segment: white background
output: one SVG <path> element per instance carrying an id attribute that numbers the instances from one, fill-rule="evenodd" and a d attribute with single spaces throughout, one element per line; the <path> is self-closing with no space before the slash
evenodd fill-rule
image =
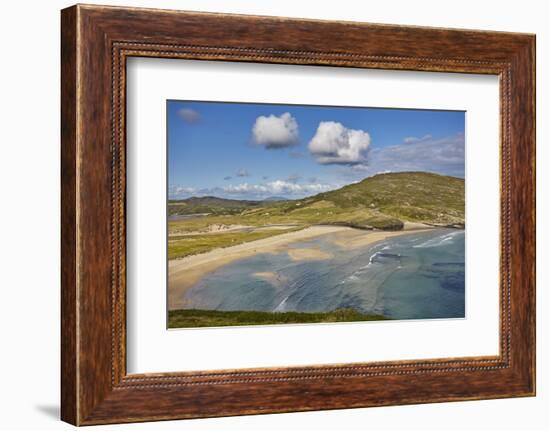
<path id="1" fill-rule="evenodd" d="M 2 411 L 0 427 L 11 430 L 28 429 L 53 430 L 71 428 L 57 420 L 59 405 L 59 36 L 59 9 L 71 3 L 63 1 L 4 2 L 0 19 L 2 50 L 0 89 L 2 113 L 0 171 L 2 198 L 0 233 L 1 266 L 0 285 L 5 296 L 1 304 L 2 351 L 0 358 L 2 377 L 0 385 Z M 550 229 L 544 220 L 550 220 L 550 195 L 545 189 L 550 183 L 550 172 L 545 165 L 550 162 L 550 151 L 545 144 L 549 139 L 550 127 L 544 119 L 550 118 L 549 83 L 550 28 L 544 2 L 534 0 L 485 2 L 465 0 L 451 4 L 439 1 L 360 2 L 352 0 L 321 2 L 289 0 L 241 1 L 236 0 L 158 1 L 137 0 L 112 2 L 104 0 L 104 4 L 113 4 L 329 19 L 339 19 L 401 24 L 532 32 L 537 33 L 538 198 L 538 345 L 538 397 L 531 398 L 289 414 L 100 427 L 95 429 L 198 430 L 243 430 L 308 429 L 327 430 L 355 428 L 424 430 L 464 430 L 484 428 L 503 430 L 546 429 L 550 420 L 549 326 L 548 310 L 550 298 L 544 288 L 550 282 L 547 262 L 550 258 Z"/>
<path id="2" fill-rule="evenodd" d="M 340 363 L 470 356 L 498 355 L 499 259 L 499 187 L 499 81 L 497 76 L 396 71 L 383 71 L 340 68 L 213 62 L 142 58 L 129 60 L 128 69 L 128 140 L 127 144 L 128 178 L 128 263 L 128 373 Z M 455 319 L 354 323 L 321 325 L 285 325 L 239 328 L 209 328 L 166 331 L 166 300 L 166 205 L 166 99 L 193 100 L 318 104 L 341 106 L 362 106 L 452 109 L 466 111 L 466 278 L 466 319 Z"/>

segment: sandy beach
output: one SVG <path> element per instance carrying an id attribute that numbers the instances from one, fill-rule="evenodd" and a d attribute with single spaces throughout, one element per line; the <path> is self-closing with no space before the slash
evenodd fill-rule
<path id="1" fill-rule="evenodd" d="M 185 292 L 207 274 L 221 267 L 237 260 L 251 256 L 258 253 L 277 253 L 285 250 L 285 246 L 291 243 L 333 233 L 335 245 L 345 248 L 352 248 L 363 247 L 391 237 L 432 229 L 424 224 L 406 224 L 404 231 L 369 231 L 340 226 L 313 226 L 304 229 L 230 247 L 213 250 L 209 252 L 169 261 L 168 266 L 169 276 L 168 297 L 169 309 L 175 309 L 184 308 L 186 304 L 183 299 Z M 294 260 L 326 259 L 331 257 L 316 249 L 297 249 L 289 251 L 289 256 Z"/>
<path id="2" fill-rule="evenodd" d="M 279 235 L 230 247 L 216 249 L 209 252 L 169 261 L 168 265 L 169 277 L 168 289 L 169 303 L 169 309 L 177 309 L 186 306 L 182 298 L 187 290 L 199 281 L 204 275 L 236 260 L 260 253 L 278 252 L 285 246 L 293 242 L 316 237 L 326 234 L 340 232 L 350 228 L 335 226 L 313 226 L 302 230 Z"/>
<path id="3" fill-rule="evenodd" d="M 420 223 L 412 223 L 406 222 L 403 230 L 399 231 L 359 231 L 360 233 L 355 229 L 351 229 L 347 231 L 335 235 L 334 242 L 337 245 L 342 248 L 349 249 L 354 249 L 366 246 L 378 241 L 384 240 L 388 238 L 414 233 L 423 232 L 434 228 Z"/>

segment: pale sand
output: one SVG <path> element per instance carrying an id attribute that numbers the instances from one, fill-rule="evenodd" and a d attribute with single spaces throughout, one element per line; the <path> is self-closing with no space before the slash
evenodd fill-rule
<path id="1" fill-rule="evenodd" d="M 350 250 L 367 246 L 375 242 L 381 241 L 390 238 L 410 234 L 424 232 L 435 228 L 419 223 L 406 223 L 405 225 L 404 230 L 398 231 L 364 231 L 342 232 L 336 235 L 333 242 L 340 247 Z"/>
<path id="2" fill-rule="evenodd" d="M 285 250 L 285 246 L 291 243 L 316 237 L 327 234 L 335 234 L 334 242 L 342 248 L 355 248 L 362 247 L 387 238 L 419 232 L 433 228 L 415 225 L 410 225 L 402 231 L 368 231 L 339 226 L 315 226 L 292 232 L 229 247 L 216 249 L 206 253 L 186 257 L 182 259 L 170 260 L 168 264 L 169 279 L 168 290 L 168 297 L 169 309 L 177 309 L 184 308 L 186 304 L 183 298 L 185 292 L 207 274 L 236 260 L 252 256 L 259 253 L 273 253 Z M 323 254 L 321 250 L 307 249 L 300 249 L 297 255 L 302 257 Z M 256 275 L 261 274 L 268 280 L 268 273 L 256 273 Z"/>
<path id="3" fill-rule="evenodd" d="M 298 227 L 299 227 L 299 225 L 293 224 L 280 224 L 274 225 L 276 224 L 272 225 L 269 225 L 256 228 L 255 231 L 278 230 L 285 230 L 292 229 Z"/>
<path id="4" fill-rule="evenodd" d="M 417 230 L 421 230 L 432 229 L 435 227 L 426 224 L 415 222 L 404 222 L 404 230 L 406 231 Z"/>
<path id="5" fill-rule="evenodd" d="M 311 248 L 301 248 L 299 249 L 291 249 L 287 252 L 292 261 L 298 261 L 324 260 L 334 257 L 329 253 L 317 249 Z"/>

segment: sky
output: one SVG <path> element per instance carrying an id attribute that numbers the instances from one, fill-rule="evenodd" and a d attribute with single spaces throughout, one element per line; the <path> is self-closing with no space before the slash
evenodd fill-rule
<path id="1" fill-rule="evenodd" d="M 465 113 L 461 111 L 416 110 L 320 106 L 184 101 L 168 100 L 167 105 L 168 176 L 168 193 L 170 199 L 183 199 L 194 196 L 214 196 L 233 199 L 261 200 L 274 197 L 296 199 L 335 189 L 380 173 L 410 171 L 424 171 L 464 178 L 465 148 Z"/>

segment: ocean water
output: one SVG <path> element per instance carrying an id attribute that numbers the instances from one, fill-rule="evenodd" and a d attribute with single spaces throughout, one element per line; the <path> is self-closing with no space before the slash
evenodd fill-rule
<path id="1" fill-rule="evenodd" d="M 379 314 L 395 319 L 461 318 L 465 316 L 465 235 L 463 230 L 439 229 L 432 231 L 412 234 L 388 239 L 363 248 L 353 249 L 338 246 L 331 235 L 291 244 L 288 248 L 313 248 L 332 254 L 330 259 L 311 261 L 293 261 L 286 251 L 278 253 L 264 253 L 236 261 L 209 274 L 185 293 L 188 308 L 219 310 L 298 311 L 306 312 L 331 311 L 340 308 L 352 308 L 364 313 Z"/>

